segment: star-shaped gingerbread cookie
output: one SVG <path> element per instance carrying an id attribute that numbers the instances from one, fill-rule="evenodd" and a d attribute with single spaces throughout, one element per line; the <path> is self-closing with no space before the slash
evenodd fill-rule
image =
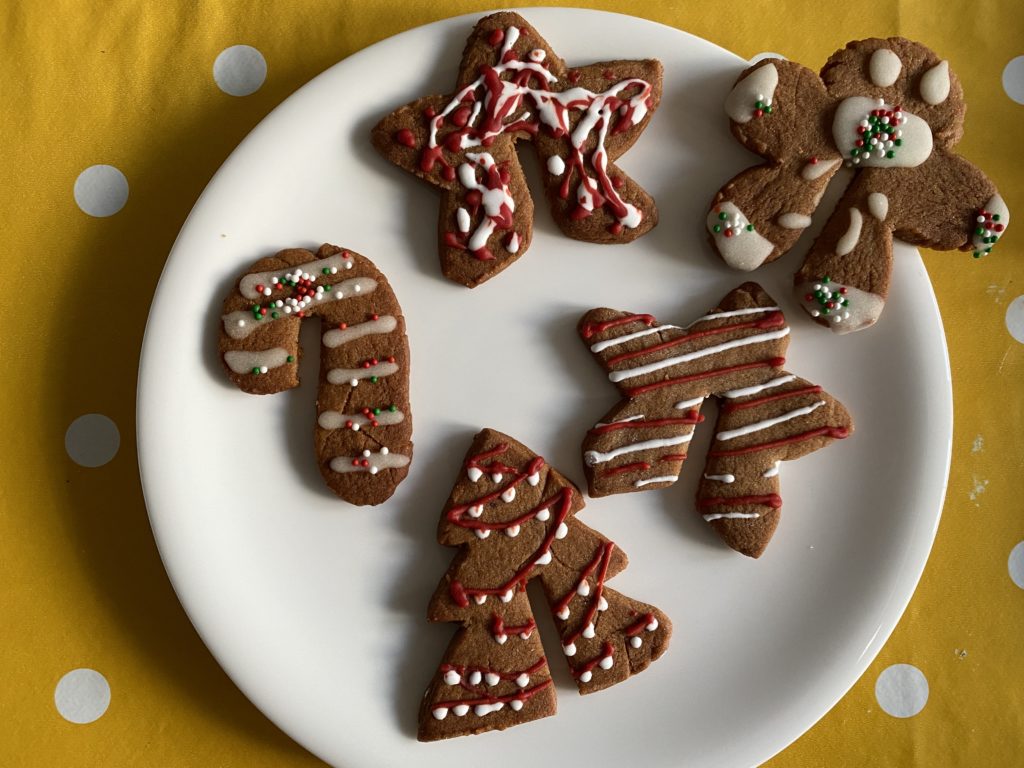
<path id="1" fill-rule="evenodd" d="M 588 242 L 624 244 L 646 233 L 658 222 L 654 200 L 613 162 L 633 144 L 647 126 L 662 96 L 662 66 L 655 60 L 619 60 L 570 68 L 520 15 L 502 11 L 479 20 L 464 49 L 455 91 L 449 95 L 424 97 L 389 114 L 372 130 L 372 143 L 386 159 L 442 190 L 437 240 L 443 271 L 448 278 L 473 288 L 506 268 L 530 247 L 534 205 L 514 146 L 518 140 L 529 140 L 538 151 L 546 196 L 555 221 L 567 236 Z"/>

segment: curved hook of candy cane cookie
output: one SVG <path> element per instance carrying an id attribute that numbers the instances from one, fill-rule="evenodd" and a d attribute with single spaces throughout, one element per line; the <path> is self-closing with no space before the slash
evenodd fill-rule
<path id="1" fill-rule="evenodd" d="M 243 391 L 255 394 L 272 394 L 298 385 L 299 327 L 304 318 L 318 318 L 323 330 L 315 441 L 320 470 L 328 486 L 343 499 L 354 504 L 378 504 L 390 497 L 407 472 L 412 453 L 408 374 L 409 354 L 402 310 L 386 278 L 368 258 L 326 243 L 315 254 L 303 249 L 289 249 L 257 262 L 246 272 L 224 302 L 219 350 L 229 377 Z"/>

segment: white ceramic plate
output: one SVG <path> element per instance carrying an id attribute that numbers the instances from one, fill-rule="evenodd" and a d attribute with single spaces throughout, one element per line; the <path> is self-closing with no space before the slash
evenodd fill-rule
<path id="1" fill-rule="evenodd" d="M 367 137 L 378 117 L 421 94 L 449 91 L 472 17 L 443 21 L 388 39 L 332 67 L 282 104 L 239 146 L 206 189 L 175 243 L 154 299 L 142 356 L 138 406 L 139 456 L 148 508 L 164 562 L 182 602 L 210 650 L 247 695 L 285 731 L 328 762 L 345 766 L 558 765 L 741 766 L 759 763 L 786 746 L 822 716 L 859 677 L 894 628 L 922 572 L 939 519 L 950 455 L 952 410 L 948 362 L 939 314 L 920 256 L 907 246 L 898 248 L 893 293 L 877 327 L 841 338 L 811 323 L 793 301 L 788 287 L 803 248 L 754 275 L 786 308 L 793 329 L 788 368 L 827 388 L 847 405 L 858 423 L 855 437 L 783 467 L 784 518 L 764 558 L 755 562 L 725 548 L 694 510 L 693 496 L 710 430 L 701 430 L 679 483 L 669 490 L 605 498 L 584 509 L 582 520 L 616 540 L 632 558 L 630 568 L 613 581 L 616 589 L 662 607 L 676 622 L 672 648 L 649 671 L 597 696 L 577 696 L 549 631 L 547 641 L 560 699 L 558 716 L 499 733 L 425 745 L 414 739 L 418 700 L 455 627 L 424 622 L 426 602 L 455 552 L 435 544 L 436 523 L 471 435 L 485 424 L 511 433 L 581 484 L 580 439 L 618 397 L 574 334 L 581 312 L 601 305 L 654 313 L 664 322 L 692 320 L 743 280 L 709 252 L 702 229 L 706 204 L 723 180 L 757 160 L 732 141 L 721 104 L 744 61 L 708 42 L 648 21 L 592 11 L 535 9 L 523 13 L 570 63 L 655 56 L 666 64 L 665 98 L 649 129 L 621 163 L 660 203 L 661 225 L 629 246 L 592 246 L 561 237 L 540 202 L 532 250 L 500 276 L 472 292 L 441 278 L 435 247 L 437 194 L 376 156 Z M 416 454 L 411 473 L 388 504 L 358 509 L 337 501 L 320 483 L 312 448 L 317 332 L 305 327 L 304 388 L 271 397 L 247 397 L 228 384 L 215 353 L 220 303 L 231 282 L 249 263 L 284 246 L 314 247 L 327 240 L 369 255 L 390 278 L 406 314 L 410 331 Z"/>

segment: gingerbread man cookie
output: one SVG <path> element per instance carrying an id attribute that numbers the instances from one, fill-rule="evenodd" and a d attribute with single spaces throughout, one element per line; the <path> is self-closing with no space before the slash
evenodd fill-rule
<path id="1" fill-rule="evenodd" d="M 322 329 L 320 376 L 314 439 L 321 473 L 328 486 L 343 499 L 354 504 L 378 504 L 389 498 L 407 473 L 412 454 L 412 423 L 409 402 L 409 350 L 401 308 L 385 276 L 366 257 L 327 243 L 314 254 L 306 249 L 288 249 L 257 262 L 243 276 L 224 302 L 219 350 L 228 376 L 242 391 L 255 394 L 275 393 L 298 386 L 299 328 L 303 318 L 316 318 Z"/>
<path id="2" fill-rule="evenodd" d="M 722 401 L 697 500 L 697 508 L 730 547 L 755 558 L 763 553 L 780 520 L 779 466 L 849 436 L 853 423 L 843 405 L 821 388 L 783 369 L 790 330 L 779 307 L 759 285 L 747 282 L 727 295 L 717 308 L 687 326 L 659 325 L 653 316 L 604 308 L 588 311 L 579 323 L 579 334 L 624 398 L 589 431 L 581 447 L 591 496 L 665 488 L 677 481 L 697 424 L 702 423 L 701 404 L 712 394 Z"/>
<path id="3" fill-rule="evenodd" d="M 611 61 L 570 68 L 520 15 L 503 11 L 479 20 L 467 42 L 453 95 L 424 97 L 386 116 L 372 131 L 372 143 L 384 157 L 442 191 L 438 231 L 440 256 L 444 275 L 471 288 L 493 277 L 527 251 L 532 237 L 533 204 L 515 148 L 517 140 L 530 141 L 539 155 L 546 196 L 555 221 L 567 236 L 590 242 L 624 244 L 644 234 L 657 223 L 657 211 L 651 197 L 613 162 L 641 136 L 661 98 L 662 70 L 659 61 Z"/>
<path id="4" fill-rule="evenodd" d="M 425 741 L 503 729 L 556 713 L 556 693 L 525 586 L 533 577 L 541 581 L 559 635 L 561 646 L 580 693 L 585 694 L 607 688 L 646 668 L 667 649 L 672 624 L 660 610 L 612 590 L 605 583 L 626 568 L 628 558 L 614 543 L 574 518 L 585 502 L 577 488 L 541 458 L 507 435 L 486 428 L 475 436 L 439 524 L 439 542 L 461 548 L 433 596 L 427 613 L 430 621 L 458 622 L 462 625 L 448 647 L 421 703 L 419 739 Z"/>
<path id="5" fill-rule="evenodd" d="M 744 71 L 725 101 L 734 137 L 769 162 L 739 173 L 716 194 L 705 223 L 711 244 L 728 265 L 748 271 L 786 254 L 808 225 L 832 176 L 844 164 L 855 170 L 855 176 L 794 278 L 800 304 L 818 323 L 844 334 L 876 323 L 889 291 L 892 266 L 892 238 L 936 250 L 971 250 L 977 258 L 989 252 L 1009 223 L 1009 209 L 987 176 L 953 151 L 962 134 L 965 105 L 961 84 L 947 63 L 922 44 L 899 38 L 854 41 L 829 59 L 819 76 L 802 65 L 779 59 L 765 59 Z"/>

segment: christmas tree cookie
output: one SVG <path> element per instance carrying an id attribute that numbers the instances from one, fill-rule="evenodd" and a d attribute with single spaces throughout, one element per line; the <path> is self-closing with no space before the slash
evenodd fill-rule
<path id="1" fill-rule="evenodd" d="M 614 591 L 606 583 L 626 567 L 628 558 L 614 543 L 574 518 L 585 504 L 578 489 L 537 455 L 507 435 L 486 428 L 475 436 L 440 520 L 439 542 L 460 549 L 427 608 L 429 621 L 461 623 L 426 691 L 421 704 L 419 738 L 426 741 L 503 729 L 556 713 L 555 689 L 525 586 L 534 578 L 540 580 L 560 638 L 560 645 L 580 693 L 591 693 L 612 686 L 643 670 L 667 649 L 672 624 L 658 609 Z"/>
<path id="2" fill-rule="evenodd" d="M 961 84 L 947 63 L 923 45 L 902 38 L 856 40 L 832 56 L 818 75 L 800 64 L 775 58 L 763 60 L 744 71 L 727 97 L 725 106 L 735 138 L 768 162 L 740 173 L 717 192 L 705 220 L 710 243 L 726 263 L 740 270 L 751 270 L 788 252 L 810 222 L 829 181 L 844 163 L 856 173 L 795 276 L 795 289 L 802 306 L 815 321 L 838 333 L 860 330 L 877 322 L 890 289 L 893 238 L 936 250 L 966 250 L 978 258 L 990 252 L 1009 224 L 1009 209 L 986 175 L 953 151 L 963 132 L 965 105 Z M 841 294 L 839 303 L 826 295 Z"/>

